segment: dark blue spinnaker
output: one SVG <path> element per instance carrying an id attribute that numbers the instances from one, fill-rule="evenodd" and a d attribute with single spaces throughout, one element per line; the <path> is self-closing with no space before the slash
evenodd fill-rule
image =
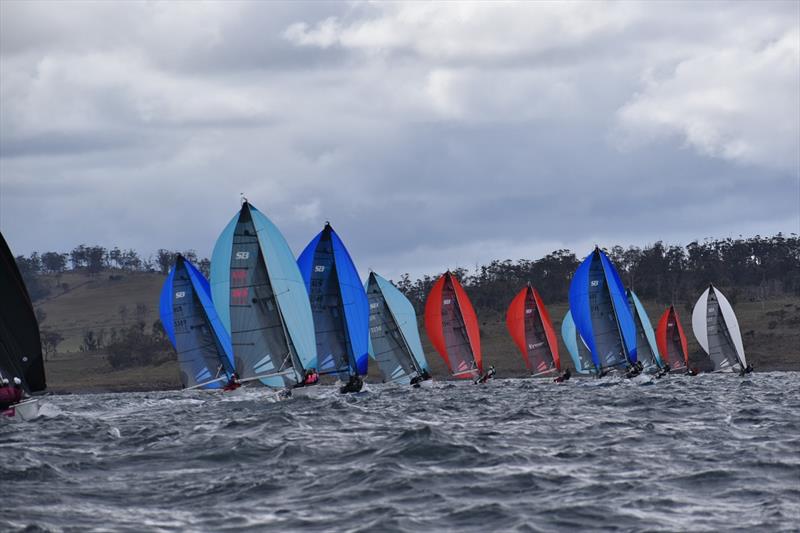
<path id="1" fill-rule="evenodd" d="M 163 326 L 178 355 L 181 382 L 184 388 L 220 388 L 233 372 L 233 361 L 230 337 L 220 321 L 212 301 L 209 285 L 204 276 L 188 261 L 179 255 L 163 286 L 160 301 L 160 315 Z"/>
<path id="2" fill-rule="evenodd" d="M 369 304 L 357 270 L 345 246 L 330 225 L 326 224 L 323 230 L 312 240 L 299 257 L 297 262 L 306 285 L 313 315 L 317 344 L 318 369 L 321 374 L 335 374 L 341 379 L 356 375 L 366 375 L 368 364 L 369 326 Z"/>
<path id="3" fill-rule="evenodd" d="M 595 367 L 602 372 L 604 369 L 624 367 L 637 361 L 635 324 L 629 309 L 624 287 L 616 270 L 603 252 L 597 248 L 580 264 L 574 275 L 570 286 L 569 297 L 570 309 L 578 334 L 584 341 L 591 352 Z"/>

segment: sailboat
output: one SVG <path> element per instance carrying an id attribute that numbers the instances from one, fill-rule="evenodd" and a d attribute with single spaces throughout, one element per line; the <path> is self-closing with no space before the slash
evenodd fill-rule
<path id="1" fill-rule="evenodd" d="M 730 304 L 723 294 L 714 285 L 710 285 L 699 298 L 693 310 L 692 319 L 692 327 L 699 344 L 712 360 L 715 372 L 744 372 L 748 368 L 737 318 Z"/>
<path id="2" fill-rule="evenodd" d="M 512 338 L 519 349 L 528 370 L 534 376 L 547 375 L 559 372 L 561 368 L 559 355 L 557 338 L 547 310 L 535 288 L 528 283 L 513 299 L 507 311 L 506 324 Z"/>
<path id="3" fill-rule="evenodd" d="M 210 286 L 204 275 L 182 256 L 178 254 L 176 261 L 163 286 L 160 301 L 160 315 L 163 326 L 172 344 L 177 352 L 182 386 L 186 389 L 221 389 L 225 381 L 229 380 L 235 371 L 232 346 L 230 337 L 221 322 L 212 301 Z"/>
<path id="4" fill-rule="evenodd" d="M 349 380 L 340 392 L 358 392 L 363 384 L 360 376 L 367 375 L 368 365 L 369 323 L 369 303 L 357 270 L 345 246 L 330 224 L 326 223 L 322 231 L 314 237 L 301 254 L 297 262 L 308 292 L 312 311 L 317 343 L 318 367 L 320 374 L 334 374 L 341 380 Z"/>
<path id="5" fill-rule="evenodd" d="M 46 390 L 46 381 L 38 323 L 30 297 L 12 253 L 1 232 L 0 234 L 0 300 L 0 376 L 12 382 L 15 376 L 21 380 L 23 389 L 27 395 Z M 27 420 L 37 417 L 39 408 L 39 399 L 29 398 L 6 408 L 0 414 L 18 419 Z"/>
<path id="6" fill-rule="evenodd" d="M 671 305 L 662 315 L 657 326 L 656 335 L 659 350 L 662 356 L 670 366 L 670 372 L 681 371 L 688 371 L 689 367 L 689 363 L 687 341 L 684 331 L 675 308 Z"/>
<path id="7" fill-rule="evenodd" d="M 617 272 L 606 255 L 598 247 L 580 264 L 574 275 L 570 286 L 569 295 L 570 308 L 577 331 L 591 352 L 593 362 L 600 375 L 611 369 L 622 369 L 637 362 L 637 349 L 635 325 L 628 306 L 624 288 Z"/>
<path id="8" fill-rule="evenodd" d="M 578 335 L 572 316 L 571 311 L 568 310 L 562 322 L 561 330 L 562 338 L 570 354 L 573 364 L 577 373 L 585 375 L 597 374 L 597 370 L 591 354 L 584 342 Z"/>
<path id="9" fill-rule="evenodd" d="M 453 377 L 461 379 L 473 379 L 483 375 L 483 369 L 478 321 L 472 305 L 463 288 L 456 278 L 448 271 L 435 282 L 427 298 L 424 315 L 426 331 L 434 347 L 443 359 Z"/>
<path id="10" fill-rule="evenodd" d="M 370 345 L 369 354 L 378 364 L 385 382 L 405 384 L 418 383 L 430 375 L 427 361 L 421 344 L 415 311 L 410 301 L 393 284 L 372 271 L 365 286 L 369 304 Z"/>
<path id="11" fill-rule="evenodd" d="M 642 363 L 645 372 L 652 373 L 657 373 L 664 367 L 664 363 L 662 359 L 651 322 L 644 307 L 633 290 L 628 289 L 626 293 L 630 311 L 635 323 L 636 341 L 637 360 Z"/>
<path id="12" fill-rule="evenodd" d="M 272 222 L 245 199 L 239 211 L 220 234 L 213 251 L 211 265 L 211 295 L 220 320 L 231 338 L 235 369 L 241 382 L 257 382 L 274 389 L 288 388 L 303 382 L 307 370 L 316 368 L 316 353 L 313 319 L 304 282 L 288 244 L 279 230 Z"/>

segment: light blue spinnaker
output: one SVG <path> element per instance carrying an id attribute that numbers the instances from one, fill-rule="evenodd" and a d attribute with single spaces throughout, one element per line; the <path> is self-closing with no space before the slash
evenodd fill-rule
<path id="1" fill-rule="evenodd" d="M 230 338 L 217 314 L 211 298 L 209 285 L 204 276 L 189 262 L 179 255 L 163 286 L 160 299 L 160 318 L 168 337 L 178 353 L 178 359 L 181 375 L 181 381 L 184 387 L 220 388 L 233 372 L 234 365 Z"/>
<path id="2" fill-rule="evenodd" d="M 582 340 L 578 337 L 574 322 L 570 311 L 568 310 L 563 320 L 561 328 L 562 338 L 570 354 L 574 366 L 577 373 L 582 374 L 592 374 L 596 373 L 592 359 L 585 347 Z"/>
<path id="3" fill-rule="evenodd" d="M 632 307 L 631 311 L 636 327 L 637 349 L 637 358 L 648 372 L 655 372 L 664 367 L 657 345 L 655 334 L 647 313 L 634 291 L 628 289 L 627 294 L 629 303 Z"/>
<path id="4" fill-rule="evenodd" d="M 293 254 L 281 232 L 269 219 L 249 203 L 244 202 L 240 211 L 232 219 L 219 236 L 212 255 L 211 270 L 211 287 L 214 303 L 224 326 L 233 339 L 235 360 L 243 361 L 237 354 L 246 355 L 254 376 L 267 375 L 259 380 L 269 387 L 280 388 L 302 379 L 304 371 L 316 367 L 316 348 L 313 318 L 306 288 Z M 280 328 L 273 326 L 271 331 L 265 326 L 257 344 L 269 353 L 244 354 L 253 343 L 243 342 L 237 346 L 237 337 L 243 336 L 245 332 L 232 331 L 231 318 L 231 307 L 238 307 L 237 312 L 252 301 L 259 304 L 252 306 L 253 321 L 259 328 L 257 313 L 261 313 L 279 324 Z M 265 279 L 260 279 L 261 293 L 254 286 L 252 295 L 244 282 L 248 269 L 266 272 Z M 291 365 L 281 366 L 291 355 Z M 235 285 L 231 284 L 232 276 L 238 276 Z M 289 350 L 286 356 L 279 354 L 280 350 Z M 237 235 L 237 227 L 244 233 Z M 267 376 L 282 371 L 281 375 Z"/>
<path id="5" fill-rule="evenodd" d="M 428 365 L 423 351 L 417 326 L 416 314 L 410 301 L 391 283 L 372 271 L 365 287 L 370 307 L 370 333 L 369 354 L 372 359 L 377 362 L 386 382 L 392 382 L 408 384 L 412 378 L 423 375 L 423 371 L 429 373 Z"/>

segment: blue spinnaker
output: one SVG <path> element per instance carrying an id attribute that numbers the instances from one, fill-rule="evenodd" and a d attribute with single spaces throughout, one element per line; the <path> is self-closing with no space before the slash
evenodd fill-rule
<path id="1" fill-rule="evenodd" d="M 577 332 L 583 338 L 592 354 L 592 358 L 597 368 L 603 368 L 636 361 L 635 323 L 628 307 L 624 288 L 616 270 L 602 251 L 596 248 L 579 266 L 574 275 L 570 286 L 569 295 L 570 308 Z M 620 359 L 612 362 L 610 351 L 615 351 Z M 590 293 L 596 302 L 590 305 Z M 608 321 L 609 317 L 613 317 L 613 324 Z"/>
<path id="2" fill-rule="evenodd" d="M 422 370 L 430 371 L 422 346 L 417 321 L 417 316 L 412 304 L 405 295 L 390 282 L 377 274 L 373 273 L 389 308 L 396 321 L 409 348 L 417 363 Z"/>
<path id="3" fill-rule="evenodd" d="M 229 378 L 234 370 L 231 341 L 218 316 L 210 297 L 209 286 L 203 275 L 189 262 L 179 255 L 175 267 L 171 270 L 163 286 L 160 301 L 160 314 L 162 323 L 167 335 L 178 353 L 178 359 L 181 372 L 181 380 L 184 387 L 218 388 L 222 386 L 220 377 Z"/>
<path id="4" fill-rule="evenodd" d="M 562 338 L 569 352 L 574 366 L 577 373 L 582 374 L 590 374 L 594 372 L 592 361 L 585 361 L 581 356 L 581 351 L 586 352 L 586 350 L 581 346 L 582 342 L 578 337 L 576 329 L 571 312 L 568 310 L 563 320 L 561 328 Z"/>
<path id="5" fill-rule="evenodd" d="M 664 363 L 658 349 L 654 330 L 644 307 L 633 290 L 628 290 L 634 307 L 632 315 L 634 315 L 634 323 L 637 315 L 644 332 L 648 349 L 652 353 L 653 361 L 649 361 L 649 353 L 646 361 L 642 359 L 646 359 L 637 350 L 637 358 L 642 361 L 646 369 L 650 366 L 654 365 L 658 368 L 664 368 Z"/>
<path id="6" fill-rule="evenodd" d="M 310 297 L 317 339 L 318 367 L 321 373 L 335 373 L 342 377 L 349 375 L 366 375 L 368 366 L 369 324 L 369 304 L 357 270 L 345 246 L 330 225 L 326 224 L 325 228 L 313 239 L 301 254 L 297 261 Z"/>

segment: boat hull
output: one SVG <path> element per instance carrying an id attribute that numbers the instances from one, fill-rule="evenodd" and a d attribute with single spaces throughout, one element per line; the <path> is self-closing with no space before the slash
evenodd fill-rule
<path id="1" fill-rule="evenodd" d="M 2 414 L 8 417 L 24 421 L 31 420 L 37 417 L 39 413 L 39 399 L 29 399 L 21 402 L 10 407 L 4 411 L 2 411 Z"/>

